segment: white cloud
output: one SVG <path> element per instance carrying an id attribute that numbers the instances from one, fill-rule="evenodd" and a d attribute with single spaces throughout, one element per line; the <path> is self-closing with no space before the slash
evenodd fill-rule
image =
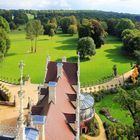
<path id="1" fill-rule="evenodd" d="M 0 0 L 0 8 L 3 9 L 88 9 L 112 11 L 123 12 L 136 13 L 140 14 L 140 10 L 139 6 L 140 4 L 140 0 Z"/>

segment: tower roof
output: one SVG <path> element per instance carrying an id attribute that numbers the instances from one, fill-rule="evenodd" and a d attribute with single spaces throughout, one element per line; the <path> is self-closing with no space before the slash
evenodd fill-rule
<path id="1" fill-rule="evenodd" d="M 91 95 L 85 94 L 81 94 L 80 97 L 80 110 L 86 110 L 84 109 L 92 108 L 94 104 L 94 99 Z"/>
<path id="2" fill-rule="evenodd" d="M 45 82 L 45 84 L 46 82 L 48 87 L 44 87 L 44 88 L 40 90 L 40 96 L 43 97 L 37 104 L 38 108 L 36 107 L 32 110 L 32 114 L 35 115 L 40 115 L 41 117 L 43 111 L 46 112 L 46 135 L 46 139 L 56 139 L 65 140 L 67 137 L 67 140 L 71 140 L 74 139 L 75 135 L 74 131 L 76 127 L 72 127 L 75 125 L 75 115 L 76 117 L 75 111 L 76 113 L 75 108 L 71 103 L 70 101 L 75 101 L 76 99 L 76 92 L 72 86 L 73 85 L 77 85 L 77 64 L 75 63 L 62 62 L 63 65 L 62 70 L 63 68 L 63 73 L 61 78 L 57 78 L 57 62 L 48 62 L 47 73 L 46 79 Z M 55 103 L 51 102 L 48 102 L 49 94 L 49 89 L 48 91 L 49 86 L 56 86 L 56 92 L 55 97 L 56 95 L 56 101 Z M 39 110 L 42 106 L 42 111 L 40 112 Z M 70 114 L 70 115 L 66 117 L 65 114 Z M 40 113 L 40 114 L 36 114 L 36 113 Z"/>
<path id="3" fill-rule="evenodd" d="M 77 85 L 77 72 L 78 66 L 77 68 L 77 63 L 71 63 L 65 62 L 61 62 L 62 65 L 63 63 L 63 70 L 64 70 L 67 77 L 71 85 Z M 50 61 L 48 64 L 48 69 L 45 82 L 48 83 L 51 81 L 55 81 L 56 83 L 57 79 L 57 64 L 58 64 L 60 63 Z"/>

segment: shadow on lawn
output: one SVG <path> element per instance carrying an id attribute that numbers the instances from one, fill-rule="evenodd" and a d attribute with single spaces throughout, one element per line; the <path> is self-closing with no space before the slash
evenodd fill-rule
<path id="1" fill-rule="evenodd" d="M 61 43 L 63 45 L 56 47 L 55 48 L 55 49 L 60 50 L 76 50 L 77 44 L 78 39 L 76 38 L 68 38 L 68 39 L 60 41 L 57 41 L 57 43 Z"/>
<path id="2" fill-rule="evenodd" d="M 117 38 L 113 39 L 108 38 L 108 39 L 105 40 L 105 44 L 117 44 L 115 45 L 122 43 L 120 39 Z"/>
<path id="3" fill-rule="evenodd" d="M 69 45 L 62 45 L 54 48 L 57 50 L 75 50 L 76 52 L 76 47 L 73 45 L 67 44 Z"/>
<path id="4" fill-rule="evenodd" d="M 112 61 L 112 62 L 116 62 L 117 64 L 117 62 L 122 63 L 126 63 L 130 62 L 130 60 L 127 55 L 126 55 L 122 49 L 123 48 L 117 45 L 114 47 L 116 48 L 105 50 L 106 54 L 106 57 Z"/>
<path id="5" fill-rule="evenodd" d="M 68 57 L 67 60 L 67 62 L 73 63 L 77 63 L 78 61 L 78 57 L 76 56 L 71 56 L 73 57 Z M 85 58 L 85 59 L 80 60 L 80 62 L 85 62 L 91 60 L 89 58 Z M 59 62 L 62 62 L 62 58 L 60 58 L 55 61 Z"/>
<path id="6" fill-rule="evenodd" d="M 78 39 L 76 38 L 69 38 L 61 41 L 57 41 L 57 43 L 68 44 L 73 44 L 77 43 Z"/>
<path id="7" fill-rule="evenodd" d="M 61 32 L 56 34 L 60 37 L 72 37 L 72 35 L 68 34 L 62 34 Z"/>
<path id="8" fill-rule="evenodd" d="M 77 63 L 77 56 L 74 56 L 67 58 L 67 62 L 73 63 Z M 60 58 L 55 61 L 59 62 L 62 62 L 62 58 Z"/>
<path id="9" fill-rule="evenodd" d="M 50 38 L 51 39 L 45 38 L 47 39 L 40 39 L 37 41 L 46 41 L 52 39 Z"/>
<path id="10" fill-rule="evenodd" d="M 6 56 L 7 57 L 16 55 L 16 53 L 7 53 Z"/>

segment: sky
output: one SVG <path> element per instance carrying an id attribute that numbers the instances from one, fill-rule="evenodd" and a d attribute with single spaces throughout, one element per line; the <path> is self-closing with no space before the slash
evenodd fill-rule
<path id="1" fill-rule="evenodd" d="M 29 9 L 44 10 L 53 9 L 78 10 L 95 10 L 110 11 L 119 12 L 136 14 L 140 14 L 140 0 L 0 0 L 0 9 Z"/>

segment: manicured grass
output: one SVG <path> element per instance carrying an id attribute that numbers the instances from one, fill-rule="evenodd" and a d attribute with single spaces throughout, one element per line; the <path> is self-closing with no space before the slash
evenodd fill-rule
<path id="1" fill-rule="evenodd" d="M 104 122 L 106 121 L 111 123 L 105 116 L 100 114 L 99 112 L 101 108 L 105 107 L 106 109 L 107 107 L 110 113 L 113 117 L 114 118 L 118 119 L 120 122 L 125 124 L 132 125 L 133 123 L 133 121 L 129 114 L 130 113 L 126 110 L 123 110 L 119 104 L 113 101 L 113 99 L 115 95 L 108 95 L 103 98 L 105 99 L 103 99 L 99 102 L 95 104 L 96 113 L 99 115 L 103 122 Z"/>
<path id="2" fill-rule="evenodd" d="M 8 53 L 7 57 L 5 57 L 4 61 L 0 63 L 0 76 L 1 76 L 18 79 L 19 75 L 19 70 L 18 65 L 20 60 L 23 60 L 25 64 L 25 68 L 24 72 L 27 76 L 29 74 L 31 78 L 33 83 L 39 83 L 43 82 L 43 81 L 46 59 L 47 54 L 51 55 L 51 60 L 55 60 L 60 61 L 60 59 L 64 56 L 68 57 L 68 61 L 75 62 L 76 62 L 77 57 L 76 56 L 76 48 L 78 39 L 77 35 L 71 36 L 70 35 L 58 34 L 51 38 L 47 36 L 40 36 L 38 40 L 38 42 L 37 53 L 29 53 L 30 49 L 30 40 L 26 40 L 25 38 L 25 34 L 22 30 L 22 32 L 16 31 L 17 32 L 13 32 L 10 34 L 11 42 L 11 47 Z M 114 37 L 108 37 L 106 41 L 106 43 L 101 49 L 97 49 L 97 54 L 90 59 L 92 60 L 81 62 L 81 82 L 88 82 L 95 81 L 92 83 L 94 83 L 98 82 L 95 80 L 105 79 L 103 78 L 112 74 L 112 65 L 117 64 L 119 74 L 121 74 L 129 70 L 130 68 L 130 62 L 126 57 L 121 54 L 121 46 L 122 46 L 121 42 Z"/>
<path id="3" fill-rule="evenodd" d="M 81 63 L 81 78 L 82 82 L 84 81 L 88 81 L 88 79 L 90 84 L 90 80 L 93 80 L 93 83 L 95 83 L 99 80 L 103 80 L 105 77 L 110 76 L 111 76 L 113 72 L 112 68 L 115 63 L 117 65 L 118 73 L 118 74 L 122 74 L 130 70 L 130 61 L 127 57 L 122 54 L 122 49 L 121 51 L 122 44 L 117 38 L 113 37 L 108 37 L 105 44 L 101 49 L 97 49 L 96 52 L 97 52 L 95 56 L 92 57 L 90 61 L 86 61 Z"/>

